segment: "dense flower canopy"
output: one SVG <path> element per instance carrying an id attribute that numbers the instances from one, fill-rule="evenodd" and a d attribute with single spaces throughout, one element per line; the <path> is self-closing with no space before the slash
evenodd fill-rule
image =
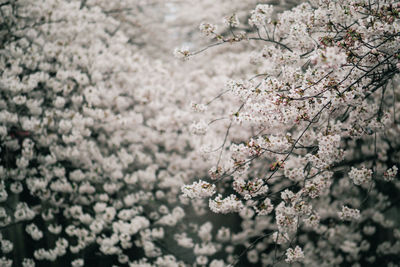
<path id="1" fill-rule="evenodd" d="M 363 266 L 395 266 L 400 260 L 399 202 L 400 122 L 400 1 L 378 0 L 252 1 L 132 1 L 76 0 L 4 1 L 0 2 L 0 220 L 1 266 L 83 266 Z M 178 43 L 184 44 L 177 48 L 171 46 Z"/>

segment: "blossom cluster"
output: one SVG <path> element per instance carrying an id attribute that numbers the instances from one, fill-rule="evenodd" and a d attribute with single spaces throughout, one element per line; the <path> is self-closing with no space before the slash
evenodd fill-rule
<path id="1" fill-rule="evenodd" d="M 300 247 L 298 246 L 296 246 L 294 250 L 291 248 L 289 248 L 286 252 L 286 254 L 287 258 L 285 260 L 286 262 L 291 263 L 295 261 L 299 261 L 303 259 L 304 258 L 304 254 Z"/>
<path id="2" fill-rule="evenodd" d="M 372 170 L 366 169 L 364 166 L 362 169 L 358 169 L 353 167 L 352 168 L 348 175 L 350 179 L 353 180 L 354 184 L 358 185 L 363 184 L 367 184 L 372 178 L 372 174 L 373 174 Z"/>
<path id="3" fill-rule="evenodd" d="M 360 217 L 360 211 L 357 209 L 352 209 L 346 206 L 343 206 L 342 209 L 338 214 L 341 220 L 358 220 Z"/>
<path id="4" fill-rule="evenodd" d="M 201 198 L 208 197 L 212 196 L 215 192 L 215 185 L 200 180 L 199 182 L 194 182 L 191 186 L 185 185 L 182 186 L 182 191 L 184 195 L 190 198 Z"/>

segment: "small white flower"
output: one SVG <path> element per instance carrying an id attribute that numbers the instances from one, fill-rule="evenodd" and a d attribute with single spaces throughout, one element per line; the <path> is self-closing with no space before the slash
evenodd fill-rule
<path id="1" fill-rule="evenodd" d="M 398 172 L 398 169 L 396 165 L 394 165 L 394 166 L 390 168 L 384 173 L 384 177 L 385 181 L 392 181 L 396 176 Z"/>
<path id="2" fill-rule="evenodd" d="M 224 17 L 223 22 L 225 25 L 235 28 L 233 27 L 238 27 L 240 24 L 238 17 L 236 14 L 232 14 L 232 15 Z"/>
<path id="3" fill-rule="evenodd" d="M 176 48 L 174 51 L 174 56 L 178 59 L 185 61 L 189 59 L 190 55 L 190 51 L 185 47 L 181 47 L 183 48 Z"/>
<path id="4" fill-rule="evenodd" d="M 217 28 L 216 25 L 215 25 L 208 23 L 201 23 L 199 27 L 200 31 L 207 36 L 208 36 L 216 32 Z"/>

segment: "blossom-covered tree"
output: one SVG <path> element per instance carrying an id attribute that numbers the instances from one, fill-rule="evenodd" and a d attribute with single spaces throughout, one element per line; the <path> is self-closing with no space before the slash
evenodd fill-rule
<path id="1" fill-rule="evenodd" d="M 235 14 L 224 19 L 225 28 L 219 31 L 217 25 L 203 22 L 199 30 L 216 41 L 201 50 L 192 52 L 185 49 L 177 49 L 174 55 L 184 60 L 197 57 L 216 46 L 226 47 L 237 42 L 243 50 L 247 46 L 253 54 L 249 59 L 255 66 L 226 83 L 226 90 L 215 92 L 216 100 L 200 103 L 204 116 L 192 126 L 199 138 L 213 141 L 198 148 L 210 162 L 209 179 L 183 186 L 182 191 L 189 199 L 209 198 L 209 208 L 216 213 L 238 213 L 243 219 L 240 232 L 227 243 L 231 264 L 260 263 L 265 266 L 301 261 L 307 266 L 358 266 L 394 264 L 399 261 L 398 201 L 399 185 L 397 167 L 399 160 L 399 127 L 398 120 L 399 96 L 398 75 L 400 70 L 399 21 L 400 5 L 398 1 L 321 1 L 307 1 L 289 11 L 275 15 L 273 5 L 260 4 L 248 15 L 248 24 Z"/>

